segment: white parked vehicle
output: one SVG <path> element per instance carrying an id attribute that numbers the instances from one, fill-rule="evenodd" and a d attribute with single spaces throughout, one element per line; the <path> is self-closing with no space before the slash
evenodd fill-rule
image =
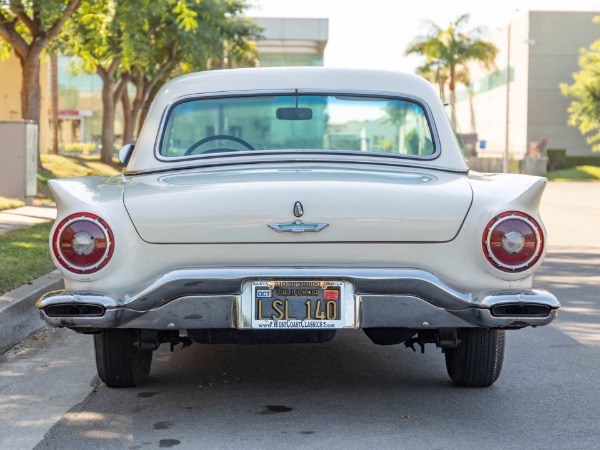
<path id="1" fill-rule="evenodd" d="M 143 382 L 149 372 L 153 351 L 162 343 L 316 343 L 331 340 L 338 329 L 362 329 L 376 345 L 405 344 L 408 348 L 432 343 L 444 351 L 449 377 L 460 386 L 477 387 L 493 385 L 502 368 L 505 330 L 550 324 L 560 305 L 551 293 L 532 288 L 532 276 L 543 260 L 547 237 L 537 210 L 547 180 L 534 176 L 481 174 L 470 171 L 456 135 L 434 88 L 417 76 L 392 72 L 317 68 L 280 68 L 213 71 L 186 75 L 170 81 L 158 92 L 136 146 L 124 146 L 119 157 L 128 166 L 122 176 L 73 178 L 50 181 L 59 215 L 50 237 L 52 255 L 65 280 L 65 290 L 45 295 L 37 304 L 43 319 L 52 325 L 94 335 L 98 375 L 110 387 L 130 387 Z"/>

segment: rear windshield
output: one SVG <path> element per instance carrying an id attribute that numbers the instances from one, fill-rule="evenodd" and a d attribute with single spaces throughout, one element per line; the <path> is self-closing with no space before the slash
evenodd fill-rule
<path id="1" fill-rule="evenodd" d="M 219 153 L 279 150 L 310 150 L 349 151 L 383 153 L 414 157 L 431 157 L 436 151 L 428 118 L 422 106 L 410 100 L 356 95 L 298 95 L 251 96 L 186 100 L 176 104 L 169 113 L 159 147 L 160 155 L 167 158 L 171 157 L 194 156 Z"/>

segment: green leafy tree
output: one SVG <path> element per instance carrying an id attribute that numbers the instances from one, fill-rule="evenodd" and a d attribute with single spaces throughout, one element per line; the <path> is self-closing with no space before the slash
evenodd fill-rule
<path id="1" fill-rule="evenodd" d="M 469 80 L 468 66 L 469 62 L 478 62 L 488 69 L 493 66 L 498 50 L 495 45 L 482 39 L 484 29 L 476 28 L 469 31 L 464 31 L 469 19 L 469 14 L 463 14 L 444 29 L 432 22 L 428 22 L 429 29 L 427 34 L 416 38 L 405 51 L 405 55 L 416 54 L 425 56 L 426 62 L 416 70 L 431 80 L 437 80 L 438 66 L 442 80 L 447 80 L 450 97 L 450 102 L 454 107 L 456 85 L 463 80 Z"/>
<path id="2" fill-rule="evenodd" d="M 116 106 L 127 86 L 130 71 L 135 61 L 139 56 L 138 51 L 141 47 L 142 36 L 147 39 L 143 27 L 145 16 L 160 6 L 160 1 L 154 2 L 150 0 L 99 0 L 86 2 L 80 7 L 64 33 L 66 53 L 77 56 L 77 69 L 85 72 L 98 74 L 102 81 L 102 93 L 101 160 L 106 163 L 112 163 L 114 148 L 114 127 Z"/>
<path id="3" fill-rule="evenodd" d="M 71 16 L 80 6 L 82 0 L 0 0 L 0 45 L 0 56 L 7 57 L 12 49 L 16 55 L 20 63 L 22 71 L 21 114 L 23 120 L 32 120 L 39 124 L 41 105 L 40 67 L 40 58 L 44 50 L 58 37 Z"/>
<path id="4" fill-rule="evenodd" d="M 568 120 L 568 124 L 575 127 L 578 127 L 594 151 L 600 151 L 600 40 L 596 40 L 588 49 L 582 49 L 579 60 L 581 71 L 573 73 L 574 82 L 570 85 L 563 83 L 560 85 L 563 95 L 577 98 L 570 105 L 567 110 L 569 116 Z M 600 18 L 596 18 L 595 21 L 599 22 Z"/>
<path id="5" fill-rule="evenodd" d="M 250 23 L 238 33 L 231 33 L 243 21 L 239 16 L 246 6 L 243 0 L 97 0 L 96 2 L 83 4 L 65 34 L 68 52 L 78 57 L 80 69 L 90 73 L 97 73 L 102 80 L 102 97 L 103 111 L 101 145 L 101 160 L 108 163 L 112 160 L 115 137 L 114 125 L 116 106 L 122 101 L 124 112 L 124 142 L 131 142 L 135 123 L 139 114 L 141 122 L 153 97 L 162 83 L 175 74 L 206 68 L 209 58 L 222 54 L 224 46 L 234 44 L 238 38 L 244 43 L 251 30 Z M 136 92 L 132 99 L 128 94 L 127 86 L 131 81 Z"/>
<path id="6" fill-rule="evenodd" d="M 138 135 L 150 104 L 161 85 L 175 75 L 212 68 L 235 67 L 253 65 L 256 58 L 256 49 L 251 39 L 257 36 L 259 29 L 251 20 L 240 15 L 246 6 L 244 1 L 236 0 L 223 1 L 217 0 L 206 0 L 190 4 L 188 11 L 189 21 L 184 25 L 170 12 L 168 1 L 162 12 L 147 19 L 147 26 L 153 30 L 150 38 L 143 41 L 147 47 L 141 51 L 146 56 L 135 64 L 131 72 L 130 79 L 136 90 L 132 102 L 126 92 L 122 97 L 124 120 L 123 142 L 133 142 L 135 122 L 139 121 L 137 129 Z"/>

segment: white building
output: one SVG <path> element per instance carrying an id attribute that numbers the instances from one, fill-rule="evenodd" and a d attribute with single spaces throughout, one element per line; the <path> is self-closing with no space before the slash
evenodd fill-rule
<path id="1" fill-rule="evenodd" d="M 457 114 L 463 133 L 476 133 L 478 137 L 477 153 L 481 157 L 503 156 L 507 143 L 511 159 L 522 160 L 535 144 L 545 138 L 548 142 L 547 147 L 566 149 L 568 155 L 590 155 L 591 148 L 577 128 L 567 126 L 567 108 L 573 99 L 563 96 L 560 89 L 560 83 L 572 83 L 572 73 L 579 70 L 578 61 L 580 50 L 600 38 L 600 25 L 592 21 L 600 12 L 569 12 L 531 11 L 522 14 L 487 39 L 495 44 L 499 50 L 496 60 L 496 68 L 488 71 L 475 64 L 471 68 L 472 89 L 461 88 L 457 93 Z"/>
<path id="2" fill-rule="evenodd" d="M 264 67 L 287 66 L 323 66 L 324 51 L 328 40 L 328 19 L 278 18 L 255 18 L 256 23 L 263 28 L 262 38 L 257 41 L 257 45 L 260 55 L 260 66 Z"/>

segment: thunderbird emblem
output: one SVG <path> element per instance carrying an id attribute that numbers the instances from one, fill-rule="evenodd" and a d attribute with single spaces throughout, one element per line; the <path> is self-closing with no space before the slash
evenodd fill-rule
<path id="1" fill-rule="evenodd" d="M 268 224 L 268 228 L 269 227 L 279 233 L 286 232 L 296 233 L 311 232 L 319 232 L 329 225 L 326 223 L 304 223 L 300 220 L 296 220 L 290 223 L 272 224 Z"/>

